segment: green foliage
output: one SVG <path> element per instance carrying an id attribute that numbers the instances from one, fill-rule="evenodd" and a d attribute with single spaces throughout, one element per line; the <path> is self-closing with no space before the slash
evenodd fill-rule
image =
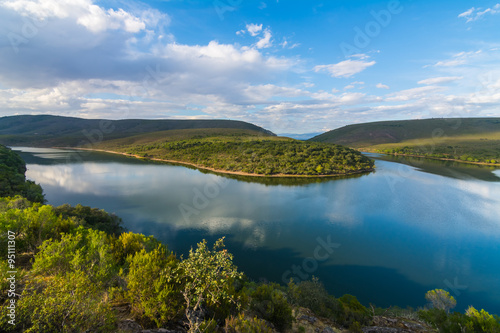
<path id="1" fill-rule="evenodd" d="M 265 321 L 256 317 L 251 318 L 247 318 L 244 314 L 240 314 L 236 317 L 232 316 L 226 319 L 225 332 L 228 333 L 238 333 L 242 332 L 249 333 L 273 333 L 272 329 L 267 325 Z"/>
<path id="2" fill-rule="evenodd" d="M 478 311 L 474 307 L 470 306 L 466 312 L 466 314 L 456 312 L 449 314 L 444 309 L 434 308 L 419 311 L 419 317 L 423 320 L 429 323 L 438 330 L 443 333 L 493 333 L 500 332 L 500 317 L 490 314 L 484 310 Z"/>
<path id="3" fill-rule="evenodd" d="M 456 306 L 456 302 L 455 298 L 446 291 L 442 289 L 434 289 L 436 290 L 431 290 L 426 293 L 425 297 L 427 301 L 431 303 L 433 307 L 439 309 L 444 310 L 447 312 Z"/>
<path id="4" fill-rule="evenodd" d="M 496 315 L 492 315 L 487 312 L 483 309 L 480 312 L 471 306 L 467 309 L 466 314 L 470 320 L 468 327 L 473 329 L 475 333 L 476 332 L 484 332 L 491 333 L 500 332 L 500 317 Z"/>
<path id="5" fill-rule="evenodd" d="M 290 282 L 288 288 L 290 297 L 293 303 L 309 309 L 319 316 L 330 318 L 338 318 L 342 317 L 344 313 L 342 304 L 327 292 L 322 283 L 316 278 L 314 278 L 310 281 L 302 281 L 297 284 Z"/>
<path id="6" fill-rule="evenodd" d="M 287 300 L 287 296 L 284 290 L 276 283 L 271 283 L 267 284 L 263 284 L 257 287 L 257 289 L 250 294 L 251 300 L 250 309 L 260 317 L 270 322 L 280 331 L 284 331 L 290 328 L 293 322 L 292 309 Z"/>
<path id="7" fill-rule="evenodd" d="M 339 298 L 339 300 L 343 307 L 343 313 L 338 317 L 336 319 L 337 322 L 345 327 L 351 327 L 353 324 L 356 328 L 358 322 L 361 325 L 369 325 L 372 319 L 371 315 L 367 308 L 360 303 L 355 296 L 346 294 Z"/>
<path id="8" fill-rule="evenodd" d="M 40 186 L 31 181 L 26 181 L 25 175 L 26 169 L 25 163 L 20 156 L 7 147 L 0 145 L 0 196 L 3 197 L 21 195 L 33 202 L 45 203 L 43 192 Z"/>
<path id="9" fill-rule="evenodd" d="M 122 138 L 126 139 L 136 135 L 157 136 L 169 136 L 164 132 L 179 131 L 197 131 L 201 133 L 212 130 L 220 132 L 241 132 L 251 132 L 255 135 L 269 136 L 274 134 L 262 128 L 247 122 L 240 121 L 215 119 L 211 120 L 195 119 L 158 119 L 152 120 L 140 119 L 105 120 L 97 119 L 82 119 L 78 118 L 47 115 L 21 115 L 0 118 L 0 127 L 2 131 L 0 138 L 0 143 L 7 145 L 47 147 L 62 146 L 68 147 L 81 145 L 87 143 L 95 145 L 99 142 Z M 94 134 L 92 139 L 85 136 L 83 130 L 89 131 Z"/>
<path id="10" fill-rule="evenodd" d="M 150 326 L 154 322 L 157 327 L 161 327 L 170 321 L 178 318 L 183 309 L 183 301 L 179 285 L 172 281 L 172 274 L 178 264 L 178 260 L 171 254 L 167 251 L 166 247 L 162 245 L 158 245 L 155 249 L 149 252 L 144 249 L 134 254 L 130 254 L 127 259 L 129 263 L 129 271 L 126 277 L 127 289 L 127 298 L 132 306 L 132 313 L 137 320 L 144 326 Z"/>
<path id="11" fill-rule="evenodd" d="M 118 268 L 115 263 L 111 250 L 112 239 L 105 232 L 79 227 L 74 234 L 64 234 L 60 240 L 46 240 L 40 247 L 40 252 L 36 255 L 32 270 L 34 274 L 43 276 L 60 275 L 64 275 L 71 272 L 80 271 L 84 272 L 93 284 L 110 286 L 116 279 Z"/>
<path id="12" fill-rule="evenodd" d="M 0 330 L 7 332 L 11 331 L 36 332 L 84 332 L 88 331 L 97 332 L 116 332 L 115 316 L 106 299 L 106 293 L 87 276 L 86 272 L 79 270 L 62 275 L 48 277 L 36 276 L 28 281 L 21 296 L 16 303 L 16 326 L 7 323 L 6 304 L 2 305 L 0 309 Z"/>
<path id="13" fill-rule="evenodd" d="M 231 306 L 237 307 L 239 300 L 235 292 L 234 284 L 238 280 L 242 278 L 243 274 L 238 272 L 236 266 L 232 263 L 233 256 L 224 248 L 223 237 L 215 242 L 212 250 L 209 249 L 205 240 L 199 243 L 196 250 L 191 249 L 188 257 L 180 262 L 174 272 L 174 281 L 182 285 L 182 295 L 185 301 L 185 314 L 188 321 L 190 332 L 198 332 L 199 328 L 204 316 L 204 310 L 206 309 L 214 311 L 217 308 L 227 308 Z"/>
<path id="14" fill-rule="evenodd" d="M 132 154 L 190 163 L 199 166 L 226 171 L 265 175 L 307 175 L 311 176 L 320 175 L 346 174 L 358 171 L 369 170 L 374 166 L 373 161 L 354 150 L 337 145 L 308 142 L 282 138 L 260 140 L 252 137 L 208 137 L 210 138 L 191 139 L 168 142 L 160 142 L 126 147 L 121 150 Z"/>
<path id="15" fill-rule="evenodd" d="M 159 246 L 160 242 L 152 236 L 148 236 L 131 232 L 127 232 L 119 235 L 115 242 L 113 243 L 113 247 L 112 251 L 116 262 L 121 265 L 125 264 L 127 257 L 132 256 L 141 251 L 141 250 L 145 250 L 146 252 L 150 252 Z"/>
<path id="16" fill-rule="evenodd" d="M 93 208 L 79 204 L 73 207 L 68 204 L 65 204 L 55 208 L 55 213 L 60 214 L 65 218 L 69 218 L 73 217 L 79 219 L 84 226 L 90 228 L 103 231 L 109 234 L 118 235 L 124 231 L 124 229 L 121 225 L 123 220 L 114 214 L 111 214 L 101 209 Z"/>
<path id="17" fill-rule="evenodd" d="M 7 233 L 9 230 L 15 233 L 16 237 L 16 250 L 18 253 L 33 252 L 47 239 L 60 239 L 62 233 L 68 233 L 75 229 L 78 224 L 74 219 L 64 219 L 56 213 L 51 205 L 32 204 L 22 197 L 17 196 L 13 198 L 0 198 L 0 254 L 5 256 L 7 249 Z"/>

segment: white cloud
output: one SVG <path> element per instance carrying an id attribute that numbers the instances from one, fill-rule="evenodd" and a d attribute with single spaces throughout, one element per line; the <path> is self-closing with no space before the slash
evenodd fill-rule
<path id="1" fill-rule="evenodd" d="M 148 15 L 141 17 L 136 16 L 120 8 L 119 10 L 110 9 L 106 10 L 100 6 L 96 5 L 90 0 L 11 0 L 1 3 L 0 5 L 19 13 L 24 16 L 30 16 L 42 20 L 53 18 L 64 19 L 68 18 L 73 19 L 80 25 L 92 32 L 96 33 L 108 30 L 123 30 L 130 33 L 136 33 L 145 30 L 148 24 Z"/>
<path id="2" fill-rule="evenodd" d="M 459 76 L 453 76 L 449 77 L 438 77 L 430 78 L 419 81 L 418 80 L 418 84 L 431 85 L 439 84 L 448 83 L 463 79 L 463 77 Z"/>
<path id="3" fill-rule="evenodd" d="M 482 50 L 477 50 L 479 51 L 460 52 L 452 55 L 450 59 L 442 61 L 439 61 L 432 66 L 439 67 L 454 67 L 462 65 L 466 65 L 472 59 L 482 53 Z M 427 65 L 423 67 L 429 67 L 429 65 Z"/>
<path id="4" fill-rule="evenodd" d="M 477 20 L 486 14 L 494 15 L 500 13 L 500 3 L 499 3 L 494 6 L 490 8 L 482 9 L 484 8 L 477 8 L 473 7 L 466 11 L 458 15 L 458 17 L 466 19 L 466 23 L 469 23 Z"/>
<path id="5" fill-rule="evenodd" d="M 386 101 L 405 101 L 419 99 L 428 97 L 430 94 L 442 91 L 446 88 L 438 86 L 423 86 L 425 87 L 420 87 L 403 90 L 390 94 L 386 99 Z"/>
<path id="6" fill-rule="evenodd" d="M 247 31 L 249 32 L 251 36 L 257 36 L 262 30 L 263 26 L 261 23 L 260 25 L 256 24 L 247 24 L 246 27 Z"/>
<path id="7" fill-rule="evenodd" d="M 376 88 L 383 89 L 389 89 L 391 88 L 387 85 L 381 83 L 377 83 L 379 84 L 376 84 Z"/>
<path id="8" fill-rule="evenodd" d="M 374 61 L 368 62 L 360 60 L 353 60 L 349 59 L 335 64 L 323 65 L 319 65 L 314 67 L 314 71 L 319 72 L 325 70 L 330 73 L 331 77 L 338 77 L 336 78 L 342 77 L 346 78 L 351 77 L 356 74 L 361 72 L 367 68 L 374 65 L 376 62 Z"/>
<path id="9" fill-rule="evenodd" d="M 265 29 L 264 31 L 264 35 L 256 44 L 257 49 L 268 48 L 272 46 L 271 36 L 272 37 L 271 31 L 269 29 Z"/>

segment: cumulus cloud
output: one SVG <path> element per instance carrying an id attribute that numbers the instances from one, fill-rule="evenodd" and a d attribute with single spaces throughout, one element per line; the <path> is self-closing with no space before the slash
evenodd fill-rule
<path id="1" fill-rule="evenodd" d="M 431 85 L 439 84 L 448 83 L 463 79 L 463 77 L 459 76 L 452 76 L 450 77 L 438 77 L 430 78 L 418 81 L 418 84 Z"/>
<path id="2" fill-rule="evenodd" d="M 44 20 L 53 18 L 64 19 L 72 19 L 90 31 L 95 33 L 110 30 L 123 30 L 130 33 L 136 33 L 146 29 L 148 23 L 146 16 L 140 17 L 130 13 L 121 8 L 115 10 L 111 8 L 107 10 L 94 4 L 91 0 L 38 0 L 34 1 L 30 0 L 8 0 L 1 3 L 0 6 L 10 9 L 24 16 L 34 17 L 40 20 Z"/>
<path id="3" fill-rule="evenodd" d="M 272 35 L 271 31 L 269 29 L 265 29 L 263 34 L 265 35 L 256 43 L 256 47 L 259 49 L 266 48 L 268 48 L 272 46 L 272 40 L 271 42 Z"/>
<path id="4" fill-rule="evenodd" d="M 348 78 L 354 75 L 363 71 L 367 68 L 371 66 L 375 65 L 376 61 L 372 61 L 354 60 L 349 59 L 335 64 L 323 65 L 319 65 L 314 67 L 314 72 L 327 71 L 332 77 L 341 78 Z"/>
<path id="5" fill-rule="evenodd" d="M 381 83 L 377 83 L 379 84 L 376 84 L 376 88 L 383 89 L 389 89 L 391 88 L 387 85 Z"/>
<path id="6" fill-rule="evenodd" d="M 459 18 L 463 18 L 466 19 L 466 23 L 469 23 L 477 20 L 483 16 L 487 14 L 494 15 L 500 13 L 500 3 L 499 3 L 494 6 L 493 7 L 484 9 L 485 8 L 477 8 L 473 7 L 466 11 L 458 15 Z"/>
<path id="7" fill-rule="evenodd" d="M 247 24 L 246 27 L 247 31 L 249 32 L 251 36 L 257 36 L 262 30 L 263 26 L 261 23 L 260 25 L 256 24 Z"/>

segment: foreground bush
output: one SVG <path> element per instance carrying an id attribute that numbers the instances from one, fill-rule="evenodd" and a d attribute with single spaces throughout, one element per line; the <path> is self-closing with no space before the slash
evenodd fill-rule
<path id="1" fill-rule="evenodd" d="M 292 326 L 293 319 L 291 306 L 288 302 L 284 289 L 275 283 L 270 283 L 268 284 L 263 284 L 257 287 L 256 290 L 250 293 L 251 301 L 250 308 L 257 316 L 270 322 L 280 331 L 285 331 Z"/>
<path id="2" fill-rule="evenodd" d="M 327 318 L 331 318 L 337 321 L 341 320 L 344 315 L 344 308 L 340 301 L 336 299 L 331 295 L 329 295 L 323 285 L 317 278 L 314 278 L 310 281 L 302 281 L 297 284 L 290 282 L 288 286 L 290 296 L 293 303 L 299 306 L 309 309 L 318 315 Z"/>
<path id="3" fill-rule="evenodd" d="M 144 249 L 134 255 L 130 255 L 127 260 L 129 263 L 129 270 L 126 280 L 127 291 L 126 296 L 132 307 L 132 313 L 137 320 L 145 327 L 151 327 L 153 322 L 156 327 L 162 327 L 175 319 L 179 319 L 184 309 L 183 301 L 179 285 L 173 282 L 173 270 L 178 266 L 178 260 L 166 250 L 165 246 L 160 245 L 152 251 L 148 252 Z"/>
<path id="4" fill-rule="evenodd" d="M 38 276 L 28 280 L 27 284 L 21 296 L 17 302 L 16 315 L 16 326 L 7 323 L 7 304 L 2 305 L 0 312 L 0 330 L 7 332 L 83 332 L 87 331 L 98 332 L 114 332 L 116 327 L 115 316 L 108 302 L 106 291 L 92 282 L 84 271 L 77 271 L 66 274 L 48 277 Z"/>

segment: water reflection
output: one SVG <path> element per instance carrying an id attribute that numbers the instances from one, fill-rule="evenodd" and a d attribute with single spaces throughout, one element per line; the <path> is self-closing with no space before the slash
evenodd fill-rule
<path id="1" fill-rule="evenodd" d="M 437 163 L 430 166 L 390 161 L 377 157 L 376 172 L 364 176 L 305 183 L 295 186 L 261 183 L 227 177 L 184 167 L 147 162 L 110 154 L 87 154 L 79 164 L 67 156 L 73 152 L 47 150 L 22 153 L 28 164 L 28 177 L 42 184 L 50 204 L 77 203 L 102 208 L 121 216 L 130 230 L 156 236 L 178 253 L 184 253 L 203 238 L 213 241 L 224 234 L 240 268 L 252 277 L 279 281 L 291 265 L 300 265 L 305 258 L 313 258 L 319 237 L 328 237 L 340 246 L 311 273 L 323 280 L 330 291 L 336 295 L 352 293 L 367 303 L 371 301 L 383 305 L 424 305 L 424 291 L 436 288 L 446 288 L 456 280 L 466 288 L 457 299 L 461 310 L 471 304 L 500 314 L 500 268 L 495 263 L 500 255 L 500 182 L 490 180 L 498 178 L 498 173 L 470 167 L 453 173 L 445 163 L 437 173 Z"/>

